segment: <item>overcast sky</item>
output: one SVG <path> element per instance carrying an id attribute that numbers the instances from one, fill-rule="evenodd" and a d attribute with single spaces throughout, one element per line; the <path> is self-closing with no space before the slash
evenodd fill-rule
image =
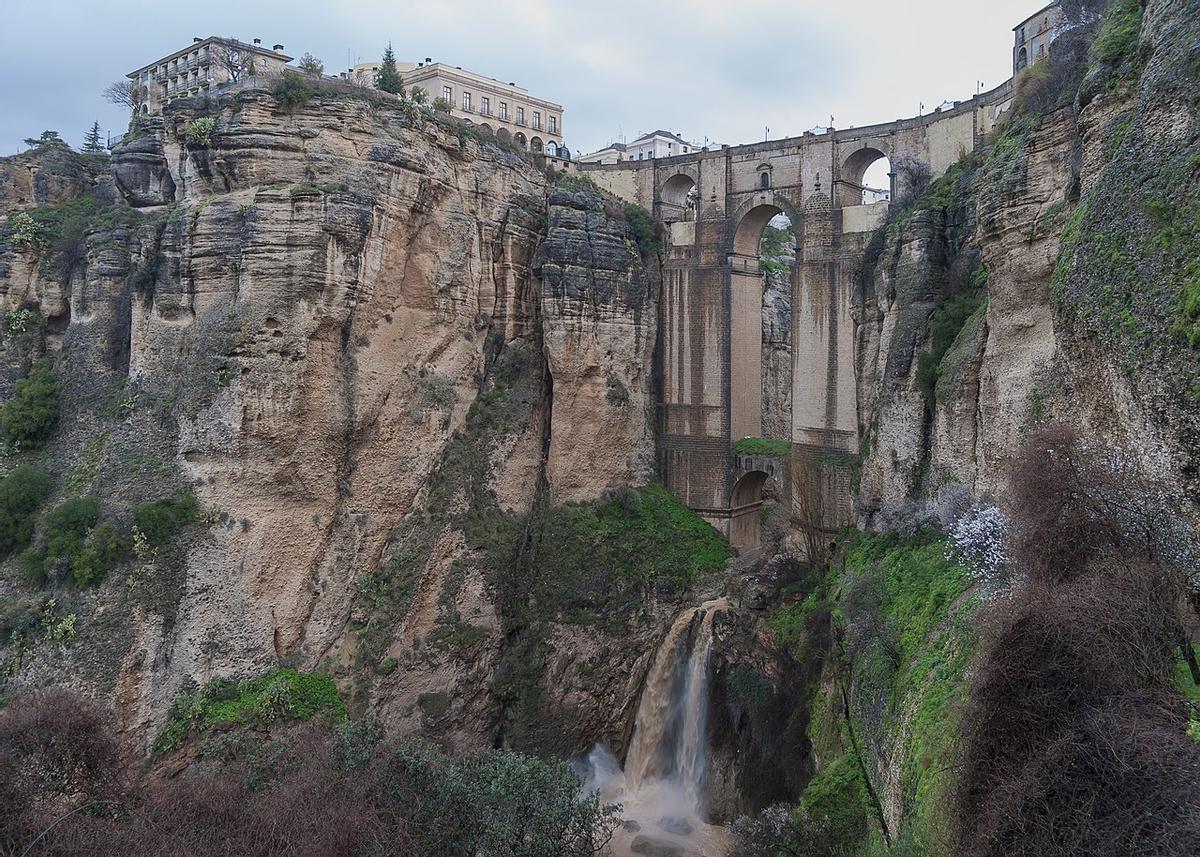
<path id="1" fill-rule="evenodd" d="M 627 139 L 661 126 L 698 142 L 742 143 L 791 135 L 834 120 L 837 128 L 891 120 L 974 94 L 978 80 L 988 89 L 1010 76 L 1012 27 L 1041 7 L 1038 0 L 510 0 L 206 0 L 197 3 L 150 0 L 5 0 L 0 40 L 0 155 L 19 151 L 22 139 L 52 128 L 77 147 L 94 118 L 113 133 L 124 130 L 126 116 L 99 96 L 103 87 L 133 69 L 189 44 L 193 36 L 228 35 L 284 44 L 288 54 L 314 53 L 331 73 L 346 68 L 348 54 L 363 61 L 376 58 L 390 39 L 399 59 L 432 58 L 523 86 L 534 94 L 564 104 L 565 141 L 574 152 L 591 151 L 623 134 Z"/>

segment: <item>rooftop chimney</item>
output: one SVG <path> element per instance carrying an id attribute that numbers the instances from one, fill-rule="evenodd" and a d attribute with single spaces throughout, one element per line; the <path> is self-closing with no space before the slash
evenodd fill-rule
<path id="1" fill-rule="evenodd" d="M 254 38 L 253 40 L 253 44 L 257 45 L 261 45 L 261 39 L 259 38 Z"/>
<path id="2" fill-rule="evenodd" d="M 202 41 L 203 40 L 199 37 L 193 37 L 193 43 L 198 43 Z"/>
<path id="3" fill-rule="evenodd" d="M 432 63 L 432 59 L 430 57 L 426 57 L 425 59 L 425 63 Z"/>
<path id="4" fill-rule="evenodd" d="M 276 44 L 272 47 L 274 51 L 279 52 L 283 50 L 285 45 L 281 44 Z"/>

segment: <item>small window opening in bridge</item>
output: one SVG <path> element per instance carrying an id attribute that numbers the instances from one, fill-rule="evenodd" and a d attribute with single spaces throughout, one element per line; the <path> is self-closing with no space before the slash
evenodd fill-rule
<path id="1" fill-rule="evenodd" d="M 771 188 L 770 176 L 770 172 L 765 171 L 760 174 L 760 188 L 765 190 Z"/>

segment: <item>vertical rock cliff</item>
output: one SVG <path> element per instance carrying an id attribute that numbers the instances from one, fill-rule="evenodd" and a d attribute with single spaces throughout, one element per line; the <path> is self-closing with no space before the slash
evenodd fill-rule
<path id="1" fill-rule="evenodd" d="M 494 742 L 503 703 L 491 700 L 492 673 L 505 645 L 503 607 L 496 604 L 497 563 L 481 563 L 480 526 L 513 529 L 512 553 L 496 562 L 515 562 L 519 519 L 544 501 L 595 501 L 604 491 L 650 482 L 654 469 L 652 359 L 656 337 L 657 259 L 637 246 L 622 213 L 589 186 L 559 187 L 525 156 L 419 111 L 347 91 L 321 92 L 294 111 L 284 110 L 267 89 L 247 87 L 212 100 L 183 101 L 132 134 L 111 160 L 120 201 L 103 169 L 67 151 L 39 150 L 0 166 L 0 212 L 11 226 L 17 209 L 42 205 L 39 238 L 23 242 L 10 227 L 0 239 L 0 309 L 44 321 L 31 336 L 5 339 L 14 375 L 43 353 L 60 368 L 62 418 L 52 442 L 34 457 L 55 473 L 61 495 L 92 493 L 118 522 L 137 503 L 191 489 L 203 510 L 204 522 L 183 542 L 139 555 L 127 580 L 108 579 L 99 589 L 57 592 L 55 611 L 76 616 L 77 636 L 68 647 L 30 646 L 5 664 L 17 682 L 67 681 L 116 697 L 127 725 L 149 737 L 178 693 L 217 676 L 255 675 L 279 664 L 331 670 L 392 724 L 424 725 L 467 745 Z M 14 569 L 0 594 L 29 599 Z"/>

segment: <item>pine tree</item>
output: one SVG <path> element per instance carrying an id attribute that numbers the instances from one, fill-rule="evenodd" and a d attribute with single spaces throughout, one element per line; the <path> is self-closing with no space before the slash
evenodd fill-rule
<path id="1" fill-rule="evenodd" d="M 395 58 L 391 44 L 389 43 L 383 55 L 380 69 L 377 76 L 376 85 L 381 91 L 403 96 L 404 94 L 403 82 L 397 68 Z"/>
<path id="2" fill-rule="evenodd" d="M 105 150 L 105 146 L 98 121 L 95 121 L 92 127 L 87 133 L 83 144 L 82 151 L 86 153 L 103 153 Z"/>

